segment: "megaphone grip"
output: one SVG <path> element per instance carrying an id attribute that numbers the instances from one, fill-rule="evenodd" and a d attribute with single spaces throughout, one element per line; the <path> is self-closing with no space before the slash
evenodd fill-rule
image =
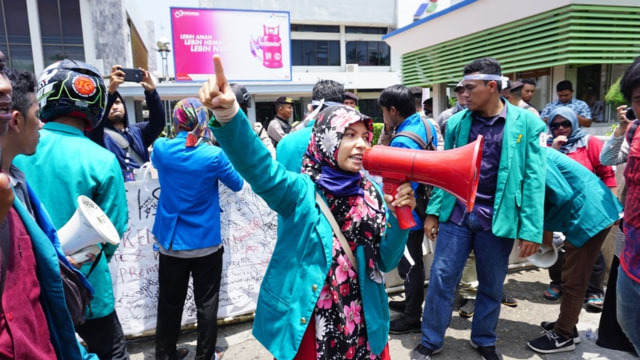
<path id="1" fill-rule="evenodd" d="M 411 208 L 408 206 L 396 207 L 396 214 L 400 228 L 404 230 L 412 228 L 417 225 L 414 220 Z"/>

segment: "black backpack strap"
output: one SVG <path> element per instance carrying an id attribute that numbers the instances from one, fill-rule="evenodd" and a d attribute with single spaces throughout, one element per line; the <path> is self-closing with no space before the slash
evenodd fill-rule
<path id="1" fill-rule="evenodd" d="M 433 136 L 431 130 L 431 126 L 427 119 L 421 117 L 421 121 L 422 120 L 425 127 L 426 132 L 427 136 L 427 142 L 425 142 L 420 136 L 415 133 L 411 131 L 402 131 L 398 133 L 393 136 L 392 140 L 398 136 L 403 136 L 407 137 L 411 139 L 415 142 L 424 150 L 435 150 L 433 146 Z"/>

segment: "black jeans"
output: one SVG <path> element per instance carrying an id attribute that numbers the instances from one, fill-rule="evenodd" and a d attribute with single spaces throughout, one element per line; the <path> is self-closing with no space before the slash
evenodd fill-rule
<path id="1" fill-rule="evenodd" d="M 425 295 L 424 291 L 425 273 L 424 268 L 422 246 L 424 235 L 424 229 L 410 231 L 406 246 L 413 261 L 414 261 L 413 267 L 405 257 L 402 258 L 398 266 L 398 271 L 399 275 L 404 281 L 406 304 L 404 313 L 411 318 L 419 321 L 421 317 L 423 304 Z"/>
<path id="2" fill-rule="evenodd" d="M 197 325 L 198 335 L 195 359 L 209 360 L 214 359 L 217 336 L 217 317 L 222 267 L 223 247 L 219 251 L 207 256 L 195 258 L 180 258 L 160 254 L 159 263 L 159 290 L 156 332 L 156 359 L 165 359 L 169 360 L 175 357 L 176 346 L 180 331 L 183 309 L 188 287 L 189 277 L 193 276 L 193 286 L 194 298 L 197 310 Z"/>
<path id="3" fill-rule="evenodd" d="M 109 315 L 104 317 L 92 319 L 87 319 L 83 325 L 76 326 L 75 330 L 82 338 L 87 345 L 89 353 L 94 353 L 102 360 L 125 360 L 129 359 L 126 340 L 120 323 L 115 310 Z"/>

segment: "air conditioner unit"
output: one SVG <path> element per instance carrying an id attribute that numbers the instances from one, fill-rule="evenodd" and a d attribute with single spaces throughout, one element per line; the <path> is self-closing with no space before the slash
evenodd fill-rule
<path id="1" fill-rule="evenodd" d="M 357 72 L 359 71 L 358 64 L 346 64 L 346 72 Z"/>

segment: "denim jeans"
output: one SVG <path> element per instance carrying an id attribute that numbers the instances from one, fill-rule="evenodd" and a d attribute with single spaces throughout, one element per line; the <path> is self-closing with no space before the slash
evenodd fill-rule
<path id="1" fill-rule="evenodd" d="M 433 350 L 440 349 L 444 343 L 444 336 L 451 319 L 456 288 L 460 280 L 463 269 L 471 250 L 475 252 L 478 287 L 474 316 L 472 321 L 471 340 L 479 346 L 493 346 L 496 341 L 495 329 L 498 321 L 503 291 L 503 284 L 508 268 L 509 256 L 515 240 L 495 236 L 490 230 L 484 232 L 474 213 L 469 213 L 465 218 L 462 226 L 449 222 L 440 224 L 438 238 L 430 275 L 422 321 L 422 335 L 421 344 Z"/>
<path id="2" fill-rule="evenodd" d="M 640 304 L 638 300 L 640 297 L 640 284 L 629 277 L 620 266 L 618 270 L 617 289 L 617 318 L 620 326 L 633 345 L 637 354 L 640 354 Z"/>

